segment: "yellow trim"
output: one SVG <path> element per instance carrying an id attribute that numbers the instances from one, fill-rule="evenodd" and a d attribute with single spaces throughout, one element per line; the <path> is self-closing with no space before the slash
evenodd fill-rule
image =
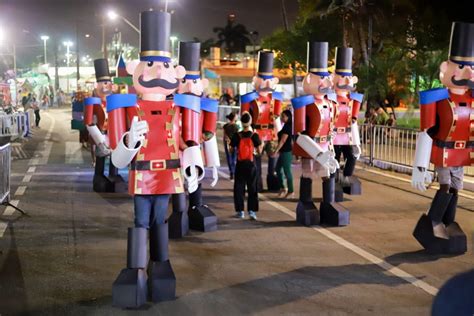
<path id="1" fill-rule="evenodd" d="M 309 71 L 312 72 L 328 72 L 328 68 L 310 68 Z"/>
<path id="2" fill-rule="evenodd" d="M 269 75 L 267 76 L 273 75 L 273 72 L 258 72 L 259 75 Z"/>
<path id="3" fill-rule="evenodd" d="M 110 76 L 102 76 L 98 78 L 95 79 L 98 80 L 105 80 L 103 79 L 108 80 L 109 80 L 110 82 L 111 78 Z"/>
<path id="4" fill-rule="evenodd" d="M 352 73 L 352 69 L 337 69 L 334 71 L 339 72 L 345 72 Z"/>
<path id="5" fill-rule="evenodd" d="M 171 53 L 166 51 L 154 50 L 147 50 L 149 51 L 144 51 L 140 52 L 140 56 L 142 57 L 151 56 L 158 56 L 171 57 Z"/>
<path id="6" fill-rule="evenodd" d="M 186 71 L 186 74 L 193 75 L 200 75 L 200 71 Z"/>
<path id="7" fill-rule="evenodd" d="M 461 61 L 474 62 L 474 56 L 467 57 L 459 56 L 449 56 L 449 59 L 456 61 Z"/>

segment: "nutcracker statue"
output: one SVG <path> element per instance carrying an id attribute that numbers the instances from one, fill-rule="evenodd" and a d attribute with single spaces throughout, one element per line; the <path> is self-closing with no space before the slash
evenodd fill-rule
<path id="1" fill-rule="evenodd" d="M 321 223 L 337 226 L 343 226 L 349 224 L 349 212 L 335 201 L 335 179 L 334 174 L 339 166 L 335 159 L 332 144 L 332 120 L 335 103 L 327 97 L 332 91 L 331 74 L 327 70 L 328 42 L 310 42 L 308 46 L 308 72 L 303 81 L 303 90 L 307 95 L 291 99 L 294 112 L 294 133 L 297 137 L 293 150 L 294 155 L 302 158 L 302 175 L 300 179 L 300 194 L 296 212 L 298 223 L 308 226 Z M 319 213 L 313 202 L 312 193 L 312 176 L 315 173 L 322 178 L 323 186 L 323 199 L 321 203 Z"/>
<path id="2" fill-rule="evenodd" d="M 154 302 L 175 298 L 176 279 L 169 259 L 168 250 L 169 231 L 166 218 L 170 196 L 183 193 L 183 176 L 187 183 L 188 191 L 192 193 L 197 189 L 198 183 L 204 176 L 204 168 L 199 145 L 199 109 L 200 103 L 189 95 L 176 94 L 173 101 L 165 98 L 173 94 L 179 86 L 179 82 L 185 75 L 185 69 L 181 66 L 172 66 L 170 55 L 170 34 L 171 16 L 168 12 L 146 11 L 141 13 L 140 22 L 141 26 L 140 59 L 127 64 L 127 71 L 133 75 L 133 87 L 143 98 L 137 101 L 135 95 L 127 94 L 109 95 L 108 102 L 110 146 L 112 150 L 112 161 L 120 168 L 130 165 L 129 178 L 129 193 L 133 195 L 135 220 L 135 227 L 128 229 L 127 258 L 127 267 L 121 271 L 113 285 L 113 304 L 122 308 L 138 307 L 144 304 L 148 297 Z M 148 241 L 150 260 L 148 260 L 147 249 Z M 183 154 L 180 159 L 180 148 Z"/>
<path id="3" fill-rule="evenodd" d="M 356 161 L 360 156 L 361 152 L 359 132 L 358 127 L 357 120 L 361 104 L 363 99 L 363 95 L 355 92 L 357 82 L 358 78 L 352 74 L 352 55 L 353 49 L 349 47 L 338 47 L 336 50 L 335 73 L 333 77 L 333 83 L 337 98 L 337 103 L 334 115 L 334 130 L 333 128 L 334 137 L 333 141 L 336 158 L 339 163 L 342 154 L 345 162 L 342 177 L 339 176 L 339 181 L 342 186 L 344 193 L 355 195 L 361 195 L 361 183 L 353 174 L 355 169 Z"/>
<path id="4" fill-rule="evenodd" d="M 112 84 L 108 64 L 106 59 L 96 59 L 94 62 L 95 74 L 97 83 L 94 92 L 94 97 L 85 98 L 84 103 L 84 122 L 91 138 L 96 147 L 95 154 L 95 169 L 93 181 L 93 190 L 97 192 L 114 192 L 115 188 L 112 180 L 104 175 L 105 162 L 105 158 L 110 155 L 110 151 L 108 147 L 106 135 L 107 131 L 106 97 L 112 93 Z"/>
<path id="5" fill-rule="evenodd" d="M 440 186 L 427 213 L 422 215 L 415 228 L 413 235 L 426 250 L 433 253 L 463 253 L 467 251 L 466 237 L 461 228 L 455 220 L 458 197 L 458 191 L 462 189 L 464 166 L 472 165 L 474 154 L 474 100 L 473 96 L 474 80 L 474 24 L 470 23 L 455 22 L 452 27 L 448 61 L 443 62 L 440 67 L 440 81 L 446 87 L 420 92 L 420 133 L 417 140 L 412 179 L 412 185 L 422 191 L 426 190 L 425 183 L 431 183 L 431 175 L 427 172 L 430 162 L 434 165 Z"/>
<path id="6" fill-rule="evenodd" d="M 197 133 L 202 144 L 202 150 L 205 161 L 205 166 L 212 168 L 213 181 L 210 186 L 215 186 L 218 179 L 218 174 L 217 169 L 220 165 L 219 154 L 217 145 L 216 136 L 218 101 L 202 97 L 204 90 L 208 85 L 208 80 L 200 77 L 200 52 L 201 44 L 198 42 L 180 42 L 179 51 L 179 64 L 183 66 L 186 70 L 186 75 L 181 81 L 178 89 L 178 93 L 188 95 L 189 97 L 198 101 L 200 105 L 200 122 Z M 189 226 L 191 229 L 208 232 L 217 229 L 217 217 L 207 205 L 203 204 L 201 183 L 195 192 L 189 194 Z"/>
<path id="7" fill-rule="evenodd" d="M 276 160 L 274 156 L 277 145 L 277 132 L 280 125 L 279 117 L 281 113 L 282 103 L 282 94 L 274 90 L 279 81 L 273 74 L 273 67 L 274 55 L 272 51 L 263 50 L 258 53 L 258 64 L 257 75 L 253 79 L 253 84 L 255 91 L 246 94 L 241 97 L 241 113 L 248 112 L 252 115 L 252 127 L 264 143 L 264 150 L 268 156 L 267 188 L 271 191 L 276 191 L 280 190 L 275 171 L 275 166 Z M 258 154 L 255 161 L 257 168 L 258 178 L 257 182 L 259 192 L 263 191 L 262 172 L 262 157 Z"/>

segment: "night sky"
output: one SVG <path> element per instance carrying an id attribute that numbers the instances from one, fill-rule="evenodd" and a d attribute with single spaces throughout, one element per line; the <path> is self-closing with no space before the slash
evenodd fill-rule
<path id="1" fill-rule="evenodd" d="M 76 22 L 77 24 L 81 51 L 88 54 L 97 53 L 101 46 L 101 15 L 111 9 L 124 16 L 137 26 L 140 12 L 152 8 L 156 10 L 164 7 L 165 0 L 12 0 L 0 0 L 0 26 L 6 34 L 7 41 L 12 41 L 12 34 L 18 46 L 18 60 L 20 64 L 32 61 L 42 55 L 42 43 L 38 36 L 45 34 L 58 39 L 59 43 L 67 39 L 76 42 Z M 237 22 L 244 24 L 249 31 L 257 30 L 261 37 L 271 34 L 273 30 L 283 27 L 280 0 L 169 0 L 169 10 L 174 10 L 172 21 L 172 34 L 177 35 L 180 40 L 190 40 L 197 36 L 201 41 L 216 36 L 211 29 L 215 26 L 224 26 L 229 13 L 236 14 Z M 138 47 L 138 34 L 122 21 L 107 21 L 109 41 L 115 28 L 122 32 L 122 40 Z M 298 7 L 297 0 L 286 0 L 287 11 L 290 23 L 294 22 Z M 87 32 L 93 36 L 88 39 L 84 37 Z M 48 53 L 48 58 L 52 58 L 52 48 Z M 36 45 L 36 47 L 20 47 L 26 45 Z"/>

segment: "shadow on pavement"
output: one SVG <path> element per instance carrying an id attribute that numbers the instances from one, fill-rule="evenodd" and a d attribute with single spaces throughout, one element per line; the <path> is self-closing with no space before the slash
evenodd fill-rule
<path id="1" fill-rule="evenodd" d="M 402 264 L 406 263 L 413 264 L 436 261 L 443 258 L 453 258 L 462 255 L 439 255 L 431 254 L 427 253 L 423 248 L 419 250 L 406 252 L 402 252 L 394 254 L 385 258 L 384 260 L 391 264 L 396 266 Z"/>

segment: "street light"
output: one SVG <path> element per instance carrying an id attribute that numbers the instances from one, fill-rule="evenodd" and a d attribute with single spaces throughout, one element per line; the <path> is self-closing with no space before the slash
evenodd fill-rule
<path id="1" fill-rule="evenodd" d="M 123 16 L 118 14 L 114 11 L 108 11 L 107 15 L 110 20 L 115 20 L 118 18 L 122 19 L 125 23 L 126 23 L 139 34 L 140 34 L 140 30 L 127 19 Z"/>
<path id="2" fill-rule="evenodd" d="M 67 68 L 69 68 L 70 62 L 70 48 L 73 44 L 74 43 L 70 41 L 67 41 L 63 42 L 63 45 L 66 46 L 67 51 L 66 55 L 67 61 Z M 68 94 L 69 92 L 69 76 L 67 73 L 67 88 L 66 90 Z"/>
<path id="3" fill-rule="evenodd" d="M 44 64 L 47 64 L 47 48 L 46 43 L 49 38 L 49 36 L 45 35 L 40 36 L 41 40 L 43 40 L 44 46 Z"/>

